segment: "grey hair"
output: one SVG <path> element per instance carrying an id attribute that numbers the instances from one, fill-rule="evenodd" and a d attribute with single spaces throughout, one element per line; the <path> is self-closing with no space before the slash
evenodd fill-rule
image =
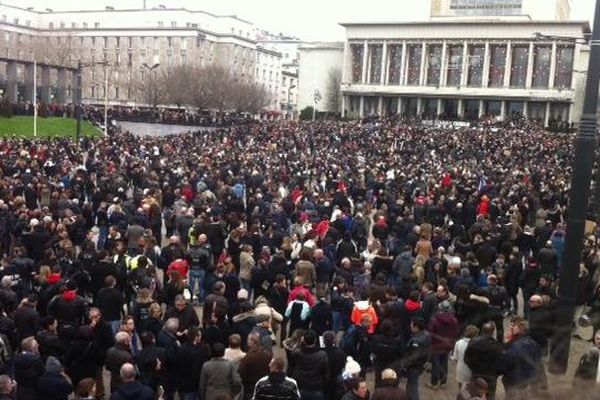
<path id="1" fill-rule="evenodd" d="M 176 318 L 168 318 L 164 325 L 165 330 L 172 332 L 174 332 L 178 330 L 179 326 L 179 320 Z"/>
<path id="2" fill-rule="evenodd" d="M 125 332 L 117 332 L 115 335 L 115 342 L 118 343 L 126 343 L 129 338 L 130 340 L 130 336 L 129 333 Z"/>

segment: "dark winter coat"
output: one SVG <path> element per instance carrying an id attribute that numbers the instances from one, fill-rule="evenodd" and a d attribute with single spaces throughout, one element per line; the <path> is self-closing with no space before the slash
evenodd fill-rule
<path id="1" fill-rule="evenodd" d="M 15 379 L 18 385 L 18 400 L 37 400 L 37 382 L 44 372 L 45 368 L 39 355 L 31 353 L 17 353 L 14 358 L 14 369 Z"/>
<path id="2" fill-rule="evenodd" d="M 543 368 L 541 360 L 541 350 L 539 345 L 529 336 L 520 336 L 510 344 L 505 354 L 503 366 L 504 370 L 503 383 L 506 387 L 511 386 L 520 386 L 535 383 L 540 377 L 540 372 Z"/>
<path id="3" fill-rule="evenodd" d="M 500 370 L 502 359 L 502 345 L 492 337 L 482 335 L 475 338 L 470 341 L 466 349 L 464 359 L 465 362 L 472 372 L 475 377 L 484 377 L 495 378 L 500 374 Z"/>
<path id="4" fill-rule="evenodd" d="M 397 380 L 390 379 L 386 379 L 381 381 L 379 387 L 376 387 L 370 399 L 371 400 L 409 400 L 405 390 L 398 386 Z"/>
<path id="5" fill-rule="evenodd" d="M 67 400 L 69 396 L 73 391 L 72 385 L 59 373 L 53 373 L 45 372 L 39 379 L 37 384 L 38 394 L 41 399 L 50 400 Z"/>
<path id="6" fill-rule="evenodd" d="M 149 387 L 142 384 L 141 382 L 135 381 L 136 382 L 131 382 L 121 385 L 118 390 L 111 395 L 111 400 L 154 400 L 155 396 L 153 390 Z"/>
<path id="7" fill-rule="evenodd" d="M 304 346 L 300 349 L 292 353 L 292 357 L 293 370 L 291 375 L 297 382 L 300 390 L 313 391 L 321 391 L 326 388 L 329 380 L 329 368 L 327 354 L 316 346 L 312 348 Z"/>
<path id="8" fill-rule="evenodd" d="M 436 313 L 432 318 L 429 325 L 429 329 L 432 339 L 432 353 L 437 354 L 447 354 L 451 352 L 458 337 L 460 329 L 458 321 L 453 313 Z"/>
<path id="9" fill-rule="evenodd" d="M 177 388 L 180 393 L 185 393 L 197 391 L 200 379 L 201 370 L 205 362 L 209 361 L 211 357 L 210 352 L 210 348 L 206 345 L 195 345 L 189 342 L 187 342 L 178 348 L 176 353 L 177 375 Z"/>

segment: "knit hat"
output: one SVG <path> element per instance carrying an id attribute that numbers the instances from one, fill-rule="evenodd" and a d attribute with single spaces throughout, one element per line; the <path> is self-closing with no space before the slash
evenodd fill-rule
<path id="1" fill-rule="evenodd" d="M 240 289 L 237 294 L 237 299 L 240 300 L 247 300 L 248 298 L 248 291 L 245 289 Z"/>
<path id="2" fill-rule="evenodd" d="M 361 368 L 359 364 L 354 360 L 352 356 L 348 356 L 346 360 L 346 364 L 342 374 L 343 378 L 346 379 L 353 377 L 354 375 L 358 375 L 361 371 Z"/>
<path id="3" fill-rule="evenodd" d="M 397 379 L 397 375 L 395 371 L 393 369 L 389 368 L 382 371 L 381 376 L 382 380 L 393 380 Z"/>
<path id="4" fill-rule="evenodd" d="M 62 368 L 61 364 L 59 360 L 52 356 L 49 356 L 46 362 L 45 367 L 45 371 L 49 373 L 60 373 L 62 369 Z"/>

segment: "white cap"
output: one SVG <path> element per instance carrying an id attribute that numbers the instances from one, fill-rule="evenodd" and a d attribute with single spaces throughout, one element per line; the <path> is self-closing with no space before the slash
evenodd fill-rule
<path id="1" fill-rule="evenodd" d="M 33 227 L 40 225 L 38 224 L 40 223 L 38 219 L 34 218 L 30 220 L 30 226 Z"/>

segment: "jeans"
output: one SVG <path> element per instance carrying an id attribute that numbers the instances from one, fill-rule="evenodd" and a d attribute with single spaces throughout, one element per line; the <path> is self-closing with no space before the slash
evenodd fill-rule
<path id="1" fill-rule="evenodd" d="M 198 284 L 198 294 L 197 298 L 199 302 L 203 302 L 205 297 L 204 288 L 204 283 L 206 271 L 202 269 L 189 269 L 189 280 L 188 284 L 190 289 L 190 293 L 193 300 L 195 291 L 196 283 Z"/>
<path id="2" fill-rule="evenodd" d="M 180 397 L 181 400 L 198 400 L 198 392 L 196 391 L 192 391 L 194 392 L 179 393 Z"/>
<path id="3" fill-rule="evenodd" d="M 300 399 L 303 400 L 326 400 L 322 391 L 314 391 L 300 390 Z"/>
<path id="4" fill-rule="evenodd" d="M 332 314 L 332 321 L 333 325 L 332 330 L 336 333 L 337 333 L 341 330 L 346 330 L 347 328 L 346 318 L 341 311 L 333 311 Z"/>
<path id="5" fill-rule="evenodd" d="M 409 400 L 419 400 L 419 378 L 423 371 L 423 368 L 408 368 L 406 372 L 407 374 L 407 378 L 406 391 L 408 395 Z"/>
<path id="6" fill-rule="evenodd" d="M 432 360 L 431 384 L 435 386 L 439 384 L 446 384 L 448 375 L 448 361 L 449 353 L 444 353 L 440 354 L 432 354 Z"/>

